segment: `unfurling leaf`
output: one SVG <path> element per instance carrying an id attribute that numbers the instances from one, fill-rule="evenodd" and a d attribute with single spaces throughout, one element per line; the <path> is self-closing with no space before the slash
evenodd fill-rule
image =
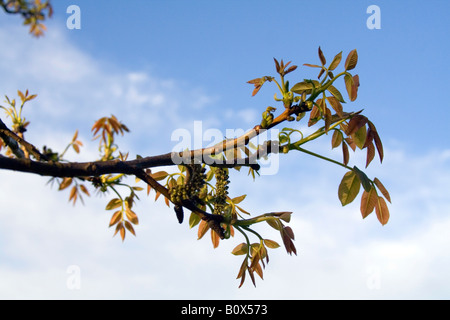
<path id="1" fill-rule="evenodd" d="M 350 203 L 355 199 L 359 192 L 360 188 L 360 181 L 358 176 L 353 170 L 346 173 L 343 178 L 339 186 L 338 191 L 338 196 L 341 203 L 344 206 Z"/>

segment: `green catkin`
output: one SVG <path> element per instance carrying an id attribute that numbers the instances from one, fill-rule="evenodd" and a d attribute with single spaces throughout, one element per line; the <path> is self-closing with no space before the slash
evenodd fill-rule
<path id="1" fill-rule="evenodd" d="M 216 194 L 214 208 L 214 214 L 218 214 L 223 215 L 225 207 L 226 207 L 226 201 L 228 193 L 228 187 L 229 181 L 228 170 L 224 168 L 216 168 L 215 174 L 216 180 Z"/>

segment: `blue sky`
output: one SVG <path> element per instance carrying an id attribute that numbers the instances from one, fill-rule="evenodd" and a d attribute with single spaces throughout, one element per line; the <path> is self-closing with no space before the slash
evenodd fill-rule
<path id="1" fill-rule="evenodd" d="M 361 83 L 357 101 L 343 105 L 346 111 L 362 109 L 377 127 L 385 146 L 385 160 L 381 166 L 376 158 L 367 171 L 370 177 L 378 176 L 392 193 L 391 221 L 382 228 L 373 215 L 362 221 L 358 202 L 342 208 L 336 195 L 339 182 L 344 173 L 341 168 L 298 154 L 290 154 L 280 160 L 280 171 L 275 175 L 263 176 L 253 183 L 248 177 L 236 177 L 231 189 L 235 196 L 248 193 L 245 207 L 256 213 L 285 210 L 293 211 L 292 226 L 296 235 L 297 257 L 289 257 L 280 249 L 272 251 L 264 280 L 237 290 L 235 278 L 241 261 L 229 253 L 242 239 L 223 242 L 215 251 L 208 240 L 197 241 L 195 231 L 177 223 L 170 208 L 146 198 L 138 206 L 140 221 L 136 238 L 128 238 L 123 244 L 107 227 L 110 216 L 104 209 L 107 199 L 94 197 L 86 199 L 86 206 L 67 204 L 67 196 L 45 185 L 47 178 L 0 171 L 1 204 L 0 219 L 0 298 L 50 298 L 251 299 L 365 298 L 369 299 L 448 298 L 450 260 L 448 256 L 450 217 L 450 151 L 446 129 L 450 115 L 446 98 L 449 48 L 447 37 L 450 23 L 446 15 L 450 7 L 447 1 L 279 1 L 58 1 L 54 3 L 55 17 L 49 22 L 46 37 L 32 39 L 18 18 L 1 14 L 0 23 L 0 51 L 0 94 L 14 97 L 17 89 L 28 89 L 39 97 L 26 108 L 26 116 L 32 122 L 27 138 L 38 146 L 49 145 L 62 150 L 77 128 L 85 145 L 82 155 L 71 155 L 74 161 L 91 160 L 97 157 L 96 144 L 90 141 L 90 127 L 97 118 L 113 113 L 129 126 L 132 132 L 118 142 L 132 154 L 150 155 L 168 152 L 172 148 L 171 133 L 178 128 L 192 129 L 194 121 L 201 120 L 204 128 L 250 128 L 259 122 L 261 114 L 273 101 L 274 86 L 266 83 L 256 97 L 251 97 L 252 87 L 247 80 L 266 75 L 274 75 L 273 57 L 302 66 L 290 75 L 291 83 L 316 76 L 316 71 L 300 65 L 304 63 L 318 63 L 317 48 L 321 47 L 329 62 L 341 50 L 345 56 L 356 47 L 359 55 L 357 69 Z M 66 8 L 73 3 L 81 8 L 81 30 L 66 29 Z M 374 4 L 381 8 L 381 30 L 367 29 L 367 7 Z M 81 273 L 81 288 L 73 291 L 67 287 L 67 267 L 77 265 Z M 321 139 L 315 146 L 316 150 L 329 154 L 329 139 Z M 217 273 L 223 283 L 219 289 L 208 284 L 217 281 Z M 355 155 L 353 160 L 361 162 L 362 156 Z M 197 270 L 215 270 L 208 274 Z M 330 153 L 339 160 L 340 153 Z"/>

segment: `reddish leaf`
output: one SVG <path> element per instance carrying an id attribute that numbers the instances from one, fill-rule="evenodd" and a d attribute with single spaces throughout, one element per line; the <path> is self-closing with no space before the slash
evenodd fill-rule
<path id="1" fill-rule="evenodd" d="M 343 117 L 343 109 L 342 105 L 338 99 L 333 96 L 329 96 L 331 97 L 327 97 L 327 99 L 331 105 L 334 110 L 335 110 L 339 117 Z"/>
<path id="2" fill-rule="evenodd" d="M 369 192 L 368 192 L 364 190 L 361 199 L 361 203 L 360 210 L 363 218 L 366 218 L 374 209 L 377 203 L 377 194 L 375 188 L 372 187 Z"/>
<path id="3" fill-rule="evenodd" d="M 333 149 L 337 147 L 341 144 L 343 140 L 343 136 L 341 132 L 337 130 L 335 130 L 332 137 L 332 147 Z"/>
<path id="4" fill-rule="evenodd" d="M 346 165 L 348 164 L 349 160 L 349 152 L 347 144 L 344 141 L 342 144 L 343 160 L 343 164 Z"/>
<path id="5" fill-rule="evenodd" d="M 350 136 L 360 129 L 360 128 L 368 123 L 368 118 L 362 115 L 354 115 L 349 122 L 347 129 L 346 134 Z"/>
<path id="6" fill-rule="evenodd" d="M 373 159 L 375 155 L 375 148 L 373 144 L 374 143 L 371 143 L 367 145 L 367 150 L 366 165 L 366 169 L 370 163 Z"/>
<path id="7" fill-rule="evenodd" d="M 378 178 L 375 178 L 374 181 L 375 184 L 381 192 L 386 199 L 390 202 L 391 202 L 390 194 Z"/>
<path id="8" fill-rule="evenodd" d="M 388 222 L 389 218 L 390 217 L 388 208 L 386 203 L 384 199 L 380 195 L 377 199 L 377 203 L 375 208 L 378 220 L 379 220 L 382 225 L 384 225 Z"/>
<path id="9" fill-rule="evenodd" d="M 345 69 L 346 71 L 351 70 L 355 68 L 358 60 L 358 55 L 356 49 L 355 49 L 351 51 L 347 57 L 345 64 Z"/>
<path id="10" fill-rule="evenodd" d="M 319 45 L 318 51 L 319 57 L 321 61 L 322 65 L 325 65 L 326 64 L 326 60 L 324 55 Z"/>

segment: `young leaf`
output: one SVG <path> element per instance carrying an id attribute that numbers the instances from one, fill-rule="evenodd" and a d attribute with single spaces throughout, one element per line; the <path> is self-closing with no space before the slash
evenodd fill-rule
<path id="1" fill-rule="evenodd" d="M 201 219 L 199 215 L 193 212 L 191 212 L 189 220 L 189 227 L 192 228 L 198 224 L 199 222 L 200 224 Z"/>
<path id="2" fill-rule="evenodd" d="M 305 93 L 310 93 L 313 87 L 313 84 L 309 82 L 298 82 L 300 83 L 296 83 L 291 89 L 291 91 L 298 94 L 302 94 L 305 90 L 307 92 Z"/>
<path id="3" fill-rule="evenodd" d="M 152 173 L 151 176 L 152 178 L 157 181 L 165 179 L 169 174 L 167 172 L 163 171 L 158 171 L 160 172 Z"/>
<path id="4" fill-rule="evenodd" d="M 347 144 L 344 142 L 342 143 L 343 159 L 343 164 L 346 165 L 348 164 L 350 155 L 349 156 L 349 152 Z"/>
<path id="5" fill-rule="evenodd" d="M 342 105 L 338 99 L 333 96 L 329 96 L 331 97 L 326 97 L 327 101 L 328 100 L 332 107 L 336 112 L 339 117 L 343 117 L 343 109 Z"/>
<path id="6" fill-rule="evenodd" d="M 368 192 L 372 187 L 370 180 L 364 172 L 360 170 L 355 166 L 353 168 L 356 173 L 357 174 L 364 189 L 364 190 Z"/>
<path id="7" fill-rule="evenodd" d="M 366 146 L 367 148 L 366 165 L 366 169 L 370 163 L 373 159 L 375 155 L 375 148 L 372 142 Z"/>
<path id="8" fill-rule="evenodd" d="M 381 162 L 383 161 L 384 153 L 382 144 L 381 140 L 373 123 L 369 121 L 368 120 L 369 130 L 372 137 L 373 135 L 373 140 L 375 141 L 375 145 L 377 149 L 379 155 L 380 161 Z"/>
<path id="9" fill-rule="evenodd" d="M 122 200 L 118 199 L 120 198 L 115 198 L 111 200 L 110 200 L 107 205 L 105 209 L 106 210 L 111 210 L 120 207 L 122 204 Z"/>
<path id="10" fill-rule="evenodd" d="M 118 211 L 116 211 L 113 215 L 110 221 L 109 227 L 113 226 L 114 225 L 119 222 L 122 218 L 122 211 L 120 210 Z"/>
<path id="11" fill-rule="evenodd" d="M 350 203 L 355 199 L 359 192 L 360 188 L 360 181 L 358 175 L 352 170 L 345 174 L 339 186 L 338 191 L 338 197 L 341 202 L 342 206 L 344 206 Z"/>
<path id="12" fill-rule="evenodd" d="M 346 103 L 345 102 L 345 101 L 342 96 L 342 95 L 338 89 L 331 85 L 326 89 L 340 102 Z"/>
<path id="13" fill-rule="evenodd" d="M 211 230 L 211 238 L 213 246 L 213 248 L 217 248 L 218 247 L 220 242 L 220 238 L 218 234 L 215 231 Z"/>
<path id="14" fill-rule="evenodd" d="M 137 215 L 129 208 L 127 206 L 126 211 L 126 215 L 128 220 L 132 223 L 136 225 L 140 224 L 139 223 Z"/>
<path id="15" fill-rule="evenodd" d="M 365 126 L 361 126 L 353 135 L 353 140 L 358 148 L 362 150 L 364 146 L 366 141 L 367 131 Z"/>
<path id="16" fill-rule="evenodd" d="M 238 204 L 244 200 L 246 196 L 245 193 L 244 195 L 231 199 L 231 202 L 235 203 L 233 204 Z"/>
<path id="17" fill-rule="evenodd" d="M 201 239 L 206 233 L 210 228 L 207 222 L 203 220 L 201 220 L 198 229 L 198 239 Z"/>
<path id="18" fill-rule="evenodd" d="M 233 249 L 231 253 L 234 255 L 242 255 L 247 254 L 248 250 L 248 247 L 247 243 L 241 243 Z"/>
<path id="19" fill-rule="evenodd" d="M 339 64 L 341 62 L 342 56 L 342 51 L 336 55 L 333 59 L 333 60 L 330 65 L 328 69 L 330 70 L 334 70 Z"/>
<path id="20" fill-rule="evenodd" d="M 348 136 L 352 135 L 357 131 L 363 126 L 365 126 L 368 121 L 368 118 L 362 115 L 354 115 L 349 122 L 346 133 Z"/>
<path id="21" fill-rule="evenodd" d="M 347 57 L 345 64 L 345 69 L 346 71 L 351 70 L 355 68 L 358 60 L 358 55 L 356 49 L 355 49 L 351 51 Z"/>
<path id="22" fill-rule="evenodd" d="M 331 144 L 332 142 L 332 147 L 333 149 L 337 147 L 341 144 L 343 140 L 343 136 L 341 132 L 339 130 L 335 130 L 333 134 Z"/>
<path id="23" fill-rule="evenodd" d="M 325 65 L 326 64 L 326 60 L 324 55 L 319 45 L 318 51 L 319 57 L 321 61 L 322 65 Z"/>
<path id="24" fill-rule="evenodd" d="M 366 218 L 374 209 L 377 203 L 377 199 L 378 197 L 375 188 L 372 187 L 368 192 L 364 189 L 361 199 L 361 205 L 360 210 L 363 218 Z"/>
<path id="25" fill-rule="evenodd" d="M 384 199 L 380 195 L 377 199 L 377 202 L 375 208 L 376 214 L 378 219 L 382 225 L 384 225 L 388 222 L 389 218 L 389 211 L 386 203 Z"/>
<path id="26" fill-rule="evenodd" d="M 357 93 L 359 85 L 359 77 L 360 76 L 356 75 L 353 77 L 347 74 L 345 74 L 344 79 L 347 92 L 349 97 L 351 101 L 355 101 L 357 97 Z"/>
<path id="27" fill-rule="evenodd" d="M 276 242 L 272 240 L 266 239 L 265 238 L 264 243 L 268 248 L 275 249 L 279 247 L 280 245 Z"/>
<path id="28" fill-rule="evenodd" d="M 64 178 L 63 177 L 63 181 L 60 183 L 59 190 L 67 189 L 66 188 L 72 183 L 72 178 L 68 177 Z"/>
<path id="29" fill-rule="evenodd" d="M 381 192 L 386 199 L 391 203 L 391 200 L 389 192 L 387 190 L 378 178 L 375 178 L 374 181 L 375 184 Z"/>
<path id="30" fill-rule="evenodd" d="M 136 234 L 133 227 L 131 223 L 127 221 L 125 221 L 124 224 L 126 229 L 131 232 L 135 237 L 136 235 Z"/>

